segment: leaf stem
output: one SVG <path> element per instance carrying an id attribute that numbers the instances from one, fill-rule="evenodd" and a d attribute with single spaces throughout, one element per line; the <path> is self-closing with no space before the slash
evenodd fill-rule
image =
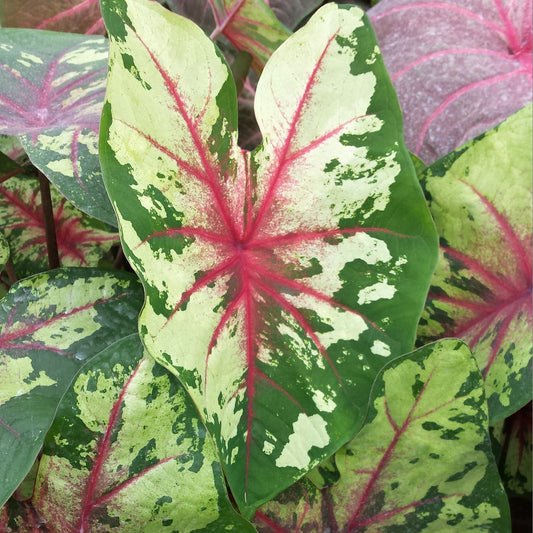
<path id="1" fill-rule="evenodd" d="M 51 269 L 59 268 L 60 264 L 58 250 L 55 223 L 51 198 L 49 182 L 42 172 L 39 172 L 40 191 L 46 237 L 48 257 L 49 267 Z"/>

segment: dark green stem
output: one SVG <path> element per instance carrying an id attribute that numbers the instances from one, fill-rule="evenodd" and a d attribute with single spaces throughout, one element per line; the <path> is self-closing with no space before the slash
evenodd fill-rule
<path id="1" fill-rule="evenodd" d="M 40 172 L 39 175 L 40 189 L 41 199 L 45 229 L 49 267 L 51 269 L 59 268 L 60 264 L 58 250 L 55 223 L 49 183 L 46 177 Z"/>

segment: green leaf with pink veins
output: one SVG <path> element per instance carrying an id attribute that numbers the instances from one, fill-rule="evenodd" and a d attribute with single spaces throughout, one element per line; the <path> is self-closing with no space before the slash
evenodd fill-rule
<path id="1" fill-rule="evenodd" d="M 509 416 L 531 400 L 532 359 L 533 347 L 531 332 L 533 326 L 532 303 L 532 234 L 533 216 L 531 203 L 532 191 L 532 108 L 531 103 L 496 127 L 431 165 L 421 176 L 441 241 L 439 261 L 432 282 L 419 330 L 420 341 L 424 342 L 445 336 L 459 337 L 469 344 L 484 375 L 491 422 Z"/>
<path id="2" fill-rule="evenodd" d="M 9 246 L 4 236 L 0 232 L 0 271 L 2 270 L 6 263 L 9 258 L 10 253 L 9 248 Z"/>
<path id="3" fill-rule="evenodd" d="M 437 238 L 402 136 L 401 114 L 371 29 L 361 10 L 328 4 L 273 54 L 259 81 L 254 106 L 265 142 L 251 154 L 237 147 L 236 91 L 227 65 L 213 43 L 192 23 L 144 0 L 106 0 L 101 4 L 110 39 L 110 77 L 101 128 L 101 160 L 106 186 L 118 214 L 125 253 L 142 280 L 148 297 L 140 321 L 140 333 L 150 354 L 179 377 L 191 395 L 214 438 L 235 500 L 246 515 L 338 449 L 362 424 L 374 376 L 388 359 L 410 350 L 436 258 Z M 168 47 L 180 52 L 169 56 Z"/>
<path id="4" fill-rule="evenodd" d="M 30 159 L 64 195 L 82 211 L 116 227 L 116 219 L 103 184 L 98 157 L 98 137 L 99 121 L 105 92 L 108 52 L 107 40 L 101 37 L 23 29 L 0 28 L 0 133 L 17 136 Z"/>
<path id="5" fill-rule="evenodd" d="M 488 418 L 482 377 L 468 347 L 456 339 L 446 339 L 399 357 L 385 366 L 375 381 L 367 421 L 355 438 L 336 453 L 335 461 L 340 477 L 337 483 L 320 490 L 306 479 L 301 481 L 261 508 L 255 515 L 254 523 L 260 533 L 290 533 L 296 531 L 336 531 L 343 533 L 443 532 L 488 531 L 503 533 L 510 531 L 509 508 L 494 459 L 488 434 Z"/>
<path id="6" fill-rule="evenodd" d="M 113 531 L 128 533 L 157 533 L 168 530 L 182 533 L 230 531 L 252 533 L 254 528 L 233 510 L 227 496 L 223 475 L 213 443 L 200 420 L 195 406 L 175 376 L 148 357 L 143 357 L 143 346 L 135 333 L 118 341 L 91 360 L 77 375 L 62 400 L 44 446 L 32 502 L 50 533 L 76 533 L 82 531 L 108 531 L 111 526 Z"/>
<path id="7" fill-rule="evenodd" d="M 42 445 L 46 433 L 53 419 L 60 399 L 78 369 L 90 358 L 117 340 L 136 331 L 136 319 L 142 303 L 142 290 L 133 274 L 73 268 L 59 269 L 16 282 L 0 303 L 0 449 L 2 453 L 0 464 L 0 504 L 4 503 L 29 471 Z"/>

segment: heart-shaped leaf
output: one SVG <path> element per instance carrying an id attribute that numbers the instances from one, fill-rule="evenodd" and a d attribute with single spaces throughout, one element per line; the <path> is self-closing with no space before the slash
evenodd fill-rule
<path id="1" fill-rule="evenodd" d="M 2 53 L 0 61 L 0 133 L 18 136 L 32 163 L 40 169 L 64 195 L 80 209 L 94 217 L 116 226 L 116 220 L 102 181 L 97 148 L 99 122 L 105 90 L 108 50 L 107 42 L 103 37 L 75 35 L 24 29 L 0 29 L 0 49 Z"/>
<path id="2" fill-rule="evenodd" d="M 401 135 L 401 115 L 370 27 L 361 10 L 327 5 L 275 52 L 264 70 L 256 94 L 256 113 L 265 141 L 252 155 L 237 147 L 235 87 L 227 66 L 206 35 L 190 21 L 166 12 L 153 2 L 113 0 L 101 3 L 111 42 L 110 75 L 102 122 L 101 159 L 107 187 L 119 215 L 125 253 L 145 285 L 147 300 L 140 322 L 142 338 L 153 357 L 178 375 L 195 401 L 215 440 L 237 503 L 247 515 L 347 441 L 362 423 L 373 378 L 388 358 L 412 349 L 415 329 L 436 258 L 436 235 Z M 169 47 L 181 51 L 171 57 L 165 52 Z"/>
<path id="3" fill-rule="evenodd" d="M 484 376 L 491 420 L 498 420 L 516 411 L 531 399 L 532 327 L 532 205 L 532 106 L 529 105 L 492 130 L 435 163 L 424 172 L 422 179 L 441 241 L 440 256 L 419 330 L 421 342 L 445 336 L 458 336 L 470 345 Z"/>
<path id="4" fill-rule="evenodd" d="M 359 434 L 334 456 L 341 477 L 338 483 L 321 491 L 305 479 L 259 510 L 255 518 L 257 529 L 263 533 L 287 533 L 297 531 L 336 531 L 340 533 L 369 532 L 391 533 L 398 531 L 436 531 L 457 532 L 485 530 L 503 532 L 510 531 L 509 508 L 492 454 L 487 425 L 487 411 L 481 375 L 467 346 L 453 339 L 446 339 L 391 361 L 384 369 L 374 384 L 368 419 Z"/>
<path id="5" fill-rule="evenodd" d="M 382 0 L 368 11 L 389 72 L 396 88 L 405 119 L 405 134 L 407 147 L 428 164 L 447 154 L 460 145 L 494 126 L 532 100 L 532 0 L 497 0 L 482 2 L 478 0 L 443 0 L 427 2 L 416 0 Z"/>
<path id="6" fill-rule="evenodd" d="M 42 444 L 45 435 L 53 419 L 58 403 L 74 375 L 85 361 L 119 339 L 136 332 L 136 318 L 142 303 L 142 289 L 133 275 L 119 272 L 107 272 L 90 269 L 58 269 L 15 283 L 0 304 L 0 480 L 0 504 L 6 501 L 29 470 Z"/>
<path id="7" fill-rule="evenodd" d="M 103 33 L 104 27 L 100 12 L 98 0 L 47 0 L 43 2 L 36 2 L 32 0 L 0 0 L 0 22 L 2 26 L 9 27 L 32 28 L 67 32 L 92 34 Z"/>
<path id="8" fill-rule="evenodd" d="M 137 334 L 117 342 L 91 360 L 78 374 L 62 400 L 44 446 L 33 499 L 33 505 L 51 533 L 65 533 L 87 531 L 143 532 L 148 531 L 194 531 L 203 532 L 224 531 L 253 532 L 253 527 L 234 511 L 227 497 L 222 471 L 212 442 L 199 419 L 196 408 L 176 378 L 149 358 L 142 358 L 143 349 Z"/>
<path id="9" fill-rule="evenodd" d="M 45 227 L 41 204 L 38 179 L 18 172 L 21 168 L 11 161 L 8 166 L 0 157 L 0 183 L 3 177 L 10 177 L 0 184 L 0 229 L 8 240 L 12 253 L 12 261 L 15 274 L 20 278 L 43 271 L 48 269 Z M 69 202 L 51 186 L 51 196 L 54 209 L 54 217 L 57 245 L 61 266 L 88 266 L 95 267 L 112 245 L 118 243 L 118 233 L 110 230 L 105 224 L 82 213 Z"/>

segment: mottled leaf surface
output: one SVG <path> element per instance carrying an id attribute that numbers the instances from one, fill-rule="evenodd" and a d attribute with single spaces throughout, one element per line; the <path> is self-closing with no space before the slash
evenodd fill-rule
<path id="1" fill-rule="evenodd" d="M 108 53 L 107 41 L 103 37 L 89 36 L 24 29 L 0 29 L 0 133 L 18 136 L 32 163 L 40 169 L 65 196 L 83 211 L 112 225 L 116 225 L 116 220 L 102 181 L 98 157 L 98 130 L 105 90 Z"/>
<path id="2" fill-rule="evenodd" d="M 386 63 L 397 92 L 404 115 L 407 147 L 428 164 L 447 154 L 470 139 L 488 130 L 532 100 L 532 0 L 446 0 L 432 1 L 410 0 L 382 0 L 368 11 Z"/>
<path id="3" fill-rule="evenodd" d="M 2 26 L 7 27 L 32 28 L 75 33 L 100 34 L 104 33 L 104 26 L 101 16 L 98 0 L 49 0 L 38 2 L 31 0 L 0 0 L 0 21 Z"/>
<path id="4" fill-rule="evenodd" d="M 265 68 L 256 91 L 256 113 L 265 142 L 253 155 L 237 147 L 235 90 L 227 66 L 209 39 L 191 22 L 140 0 L 103 2 L 103 12 L 111 39 L 110 76 L 102 124 L 101 155 L 105 181 L 119 216 L 125 254 L 146 285 L 147 302 L 140 320 L 140 332 L 151 355 L 178 375 L 192 396 L 215 439 L 234 496 L 245 514 L 290 484 L 348 440 L 362 423 L 373 378 L 388 358 L 412 349 L 416 325 L 436 258 L 436 235 L 401 136 L 401 115 L 364 12 L 328 4 L 305 27 L 280 46 Z M 181 52 L 170 58 L 168 46 Z"/>
<path id="5" fill-rule="evenodd" d="M 227 531 L 252 532 L 254 528 L 233 510 L 227 497 L 221 468 L 212 442 L 200 420 L 194 405 L 176 378 L 150 358 L 142 358 L 143 347 L 136 333 L 117 342 L 91 360 L 78 374 L 62 400 L 44 446 L 33 502 L 37 511 L 50 532 L 108 531 L 158 533 L 162 531 L 199 532 Z"/>
<path id="6" fill-rule="evenodd" d="M 336 454 L 335 459 L 340 475 L 338 483 L 321 491 L 307 481 L 300 482 L 260 509 L 255 518 L 255 524 L 261 533 L 287 533 L 297 531 L 336 531 L 340 533 L 368 532 L 383 533 L 423 531 L 445 532 L 486 531 L 506 533 L 510 530 L 508 505 L 493 457 L 488 436 L 487 413 L 482 377 L 467 346 L 454 339 L 447 339 L 395 359 L 386 366 L 374 385 L 367 422 L 357 436 Z"/>
<path id="7" fill-rule="evenodd" d="M 422 180 L 441 241 L 439 262 L 432 281 L 428 299 L 419 330 L 421 342 L 445 336 L 459 337 L 470 345 L 484 376 L 491 420 L 502 418 L 516 411 L 531 399 L 532 326 L 532 180 L 532 108 L 530 104 L 497 127 L 436 162 L 424 172 Z"/>
<path id="8" fill-rule="evenodd" d="M 46 238 L 38 179 L 24 174 L 16 174 L 0 184 L 0 229 L 9 243 L 12 254 L 12 262 L 15 273 L 19 278 L 47 270 L 48 266 Z M 103 223 L 83 213 L 61 195 L 55 188 L 51 187 L 51 193 L 59 258 L 61 266 L 83 266 L 96 267 L 103 257 L 119 239 L 118 234 Z M 11 171 L 3 165 L 0 159 L 0 179 L 16 171 L 18 167 Z"/>
<path id="9" fill-rule="evenodd" d="M 34 461 L 53 418 L 59 401 L 74 375 L 84 362 L 117 340 L 136 332 L 136 319 L 142 303 L 142 290 L 134 275 L 119 272 L 109 273 L 92 269 L 59 269 L 17 282 L 0 302 L 0 480 L 0 503 L 5 502 L 27 473 Z"/>
<path id="10" fill-rule="evenodd" d="M 24 151 L 17 137 L 16 136 L 0 135 L 0 152 L 1 152 L 9 157 L 14 160 L 16 159 L 24 153 Z"/>
<path id="11" fill-rule="evenodd" d="M 3 533 L 35 533 L 39 531 L 42 524 L 33 507 L 30 502 L 21 502 L 11 499 L 4 506 L 0 508 L 0 530 Z"/>

